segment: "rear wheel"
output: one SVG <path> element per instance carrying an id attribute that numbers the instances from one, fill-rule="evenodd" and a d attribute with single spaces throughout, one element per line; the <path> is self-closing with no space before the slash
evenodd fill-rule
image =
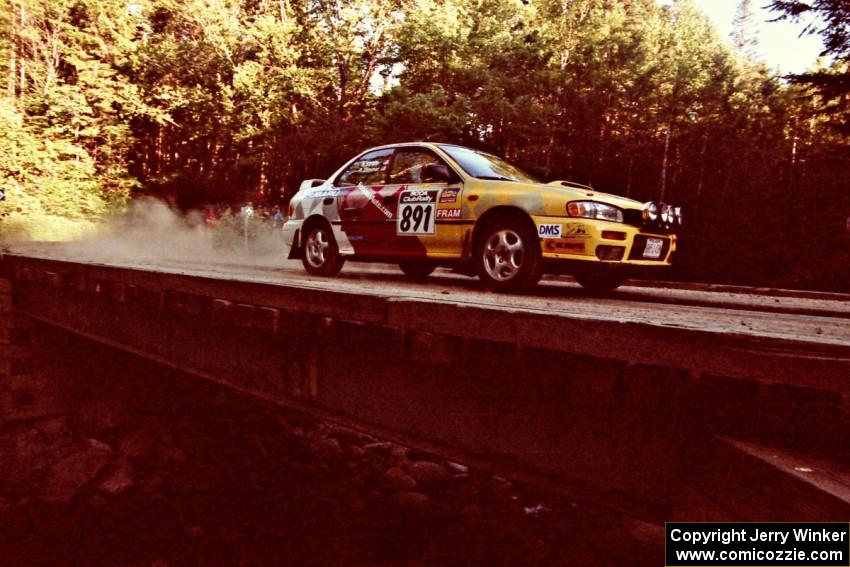
<path id="1" fill-rule="evenodd" d="M 542 275 L 542 256 L 537 235 L 523 219 L 512 217 L 502 217 L 493 220 L 484 227 L 475 254 L 476 270 L 484 286 L 495 291 L 514 292 L 530 290 L 538 283 Z"/>
<path id="2" fill-rule="evenodd" d="M 403 273 L 414 280 L 424 280 L 435 270 L 436 266 L 431 262 L 420 260 L 406 260 L 399 263 L 399 266 Z"/>
<path id="3" fill-rule="evenodd" d="M 603 293 L 612 291 L 618 287 L 624 282 L 626 278 L 624 274 L 615 270 L 604 270 L 600 271 L 589 271 L 584 273 L 576 274 L 575 278 L 582 287 L 593 293 Z"/>
<path id="4" fill-rule="evenodd" d="M 329 226 L 319 224 L 311 227 L 307 230 L 303 245 L 303 251 L 302 264 L 309 274 L 329 277 L 338 274 L 344 263 L 344 258 L 340 256 L 337 243 Z"/>

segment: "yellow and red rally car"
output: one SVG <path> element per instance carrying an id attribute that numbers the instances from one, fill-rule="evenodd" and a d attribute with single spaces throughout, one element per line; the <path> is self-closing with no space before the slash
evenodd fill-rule
<path id="1" fill-rule="evenodd" d="M 675 230 L 681 223 L 681 209 L 660 203 L 644 203 L 595 191 L 589 187 L 561 180 L 545 184 L 495 156 L 456 145 L 432 143 L 402 143 L 373 148 L 353 158 L 327 180 L 306 180 L 291 201 L 289 219 L 284 226 L 284 239 L 290 247 L 289 258 L 300 258 L 309 274 L 336 276 L 346 259 L 398 263 L 404 272 L 413 278 L 425 278 L 438 266 L 450 266 L 463 273 L 477 275 L 488 288 L 499 291 L 526 290 L 536 285 L 543 273 L 572 273 L 582 286 L 599 292 L 619 287 L 629 272 L 627 268 L 670 265 L 676 246 Z"/>

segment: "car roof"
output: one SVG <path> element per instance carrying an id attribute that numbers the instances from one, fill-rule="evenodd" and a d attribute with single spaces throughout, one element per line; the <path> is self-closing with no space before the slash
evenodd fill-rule
<path id="1" fill-rule="evenodd" d="M 435 147 L 451 145 L 457 146 L 454 144 L 448 144 L 437 142 L 412 141 L 408 142 L 402 142 L 382 145 L 369 148 L 364 151 L 369 151 L 383 149 L 388 149 L 402 147 L 410 147 L 421 146 L 434 148 Z"/>

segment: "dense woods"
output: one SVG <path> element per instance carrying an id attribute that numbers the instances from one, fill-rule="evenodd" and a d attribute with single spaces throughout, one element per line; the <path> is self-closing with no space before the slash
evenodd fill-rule
<path id="1" fill-rule="evenodd" d="M 740 2 L 732 44 L 717 35 L 705 17 L 687 0 L 660 5 L 653 0 L 97 0 L 0 0 L 0 61 L 6 77 L 0 104 L 0 180 L 8 198 L 0 205 L 1 235 L 53 238 L 77 234 L 137 194 L 161 196 L 183 208 L 248 201 L 285 204 L 303 178 L 326 176 L 354 153 L 371 145 L 406 140 L 435 140 L 459 143 L 494 152 L 546 179 L 570 179 L 641 200 L 657 198 L 682 205 L 687 216 L 677 271 L 680 278 L 848 290 L 850 193 L 850 52 L 846 40 L 847 16 L 838 0 L 772 2 L 777 18 L 818 11 L 831 62 L 788 82 L 753 58 L 752 14 L 747 0 Z"/>

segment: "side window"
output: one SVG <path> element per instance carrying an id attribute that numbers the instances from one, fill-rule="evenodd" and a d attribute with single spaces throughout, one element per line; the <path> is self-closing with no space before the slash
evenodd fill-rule
<path id="1" fill-rule="evenodd" d="M 355 161 L 338 176 L 334 183 L 336 186 L 353 185 L 357 185 L 361 183 L 365 185 L 383 185 L 386 180 L 386 172 L 388 163 L 393 151 L 392 149 L 384 149 L 367 153 Z"/>
<path id="2" fill-rule="evenodd" d="M 443 161 L 433 154 L 425 150 L 411 148 L 407 149 L 402 148 L 397 150 L 394 158 L 389 183 L 392 184 L 416 184 L 430 182 L 423 179 L 422 174 L 425 167 L 431 164 L 443 164 Z"/>

